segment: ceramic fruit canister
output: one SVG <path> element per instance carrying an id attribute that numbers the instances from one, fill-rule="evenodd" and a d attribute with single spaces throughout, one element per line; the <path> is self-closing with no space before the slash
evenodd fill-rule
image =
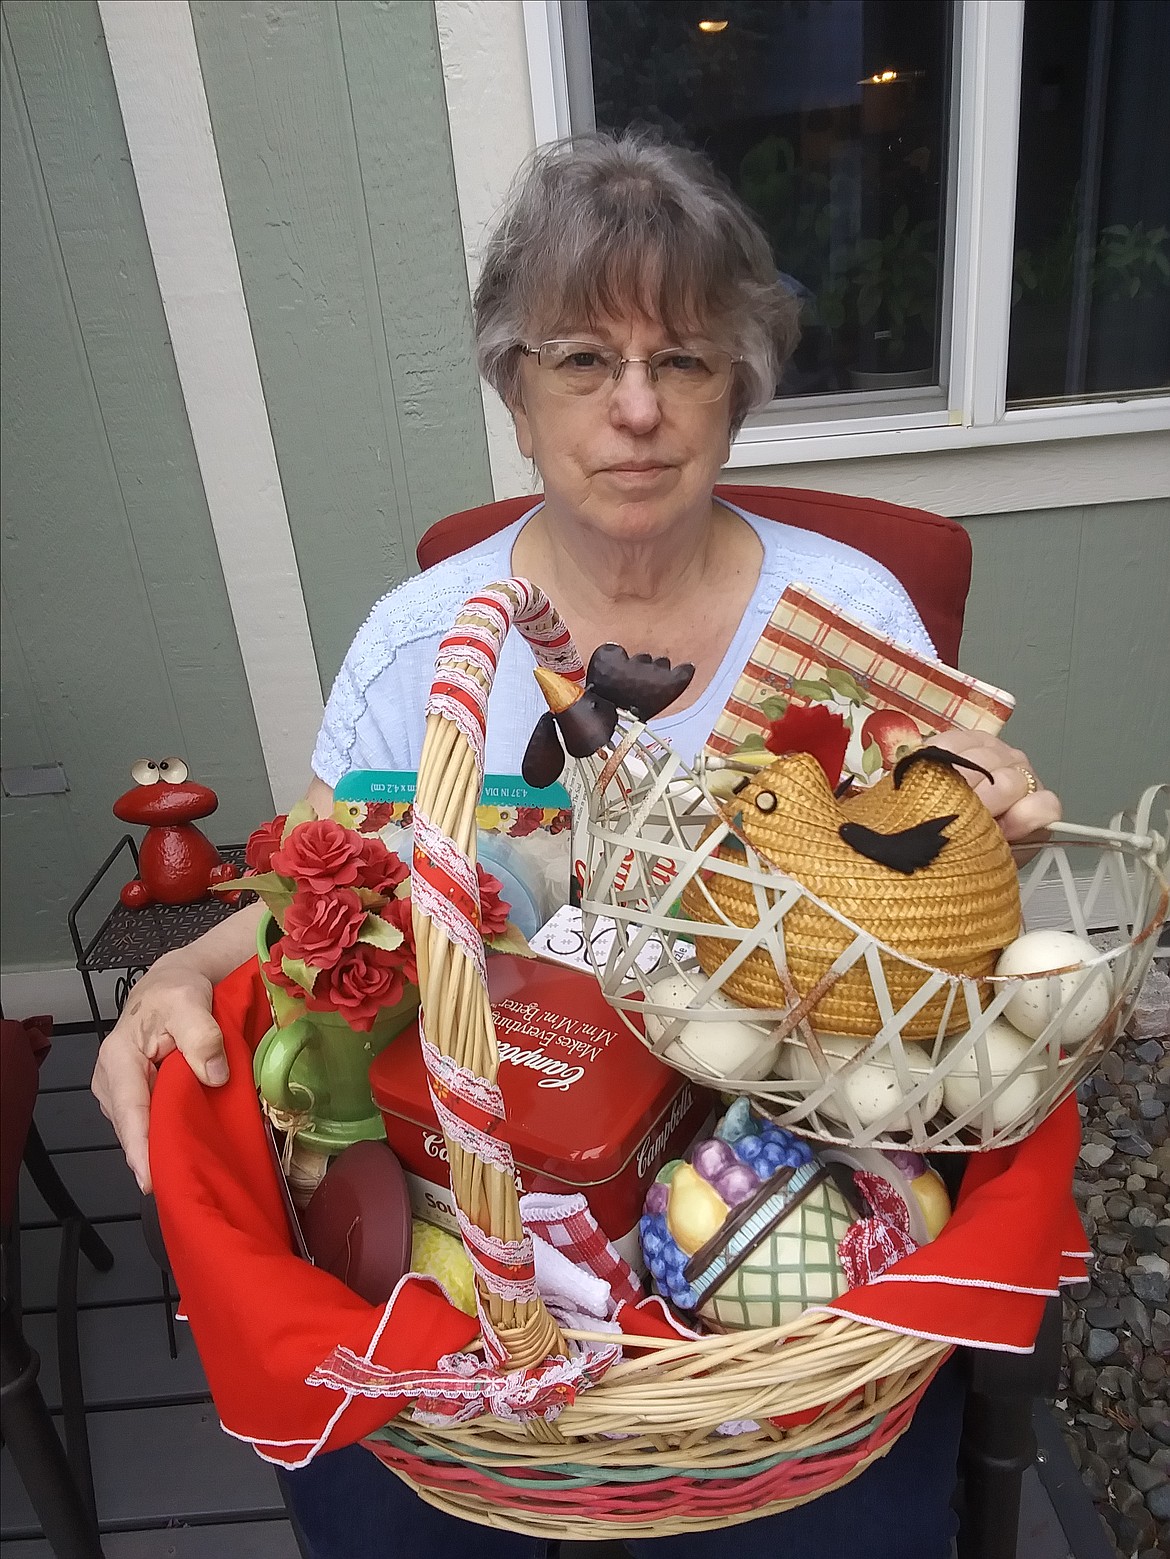
<path id="1" fill-rule="evenodd" d="M 695 1145 L 687 1159 L 666 1164 L 648 1193 L 641 1228 L 644 1255 L 658 1291 L 680 1310 L 696 1313 L 717 1329 L 779 1326 L 798 1316 L 809 1304 L 830 1302 L 850 1286 L 837 1249 L 844 1235 L 863 1214 L 847 1200 L 835 1178 L 806 1143 L 754 1114 L 745 1098 L 737 1099 L 719 1123 L 714 1136 Z"/>

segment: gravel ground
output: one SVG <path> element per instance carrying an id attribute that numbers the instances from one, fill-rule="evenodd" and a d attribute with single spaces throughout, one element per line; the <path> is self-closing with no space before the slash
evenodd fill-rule
<path id="1" fill-rule="evenodd" d="M 1161 1559 L 1170 1554 L 1170 1117 L 1170 976 L 1156 968 L 1147 981 L 1130 1037 L 1105 1058 L 1079 1092 L 1084 1137 L 1074 1191 L 1096 1259 L 1089 1282 L 1064 1297 L 1064 1355 L 1057 1409 L 1069 1449 L 1123 1559 Z"/>

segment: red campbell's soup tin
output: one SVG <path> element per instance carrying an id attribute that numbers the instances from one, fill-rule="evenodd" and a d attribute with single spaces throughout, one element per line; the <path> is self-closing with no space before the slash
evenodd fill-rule
<path id="1" fill-rule="evenodd" d="M 500 1058 L 499 1081 L 508 1114 L 497 1130 L 511 1145 L 522 1190 L 584 1194 L 598 1223 L 631 1264 L 642 1270 L 637 1228 L 646 1191 L 664 1162 L 681 1156 L 700 1132 L 715 1102 L 712 1096 L 657 1060 L 608 1005 L 593 975 L 543 960 L 500 954 L 488 957 L 488 984 Z M 369 1070 L 373 1096 L 383 1115 L 388 1141 L 405 1168 L 415 1214 L 457 1233 L 445 1144 L 431 1106 L 416 1024 L 405 1029 L 376 1059 Z"/>

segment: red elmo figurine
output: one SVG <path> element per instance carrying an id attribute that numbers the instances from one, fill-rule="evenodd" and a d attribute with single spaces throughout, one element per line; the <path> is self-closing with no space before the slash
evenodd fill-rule
<path id="1" fill-rule="evenodd" d="M 188 780 L 188 766 L 179 758 L 168 758 L 157 762 L 141 758 L 131 767 L 135 786 L 117 799 L 112 810 L 119 820 L 148 827 L 139 851 L 140 876 L 121 888 L 120 899 L 127 908 L 143 908 L 151 904 L 188 904 L 205 896 L 212 884 L 228 882 L 240 875 L 236 866 L 222 861 L 215 847 L 193 822 L 214 813 L 219 801 L 212 789 Z"/>

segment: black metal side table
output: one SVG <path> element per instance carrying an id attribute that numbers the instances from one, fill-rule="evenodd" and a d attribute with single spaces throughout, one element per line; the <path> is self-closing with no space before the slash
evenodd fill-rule
<path id="1" fill-rule="evenodd" d="M 68 925 L 95 1026 L 101 1039 L 113 1023 L 102 1018 L 92 980 L 92 974 L 116 969 L 122 971 L 115 985 L 115 1006 L 120 1015 L 133 983 L 162 953 L 187 944 L 233 912 L 237 906 L 214 895 L 186 905 L 153 905 L 138 909 L 127 909 L 115 895 L 114 906 L 87 941 L 78 928 L 78 916 L 87 902 L 112 872 L 116 862 L 125 853 L 126 878 L 121 880 L 114 874 L 119 890 L 123 881 L 138 876 L 138 851 L 134 837 L 128 834 L 120 839 L 69 911 Z M 219 846 L 220 856 L 244 870 L 244 846 Z"/>

